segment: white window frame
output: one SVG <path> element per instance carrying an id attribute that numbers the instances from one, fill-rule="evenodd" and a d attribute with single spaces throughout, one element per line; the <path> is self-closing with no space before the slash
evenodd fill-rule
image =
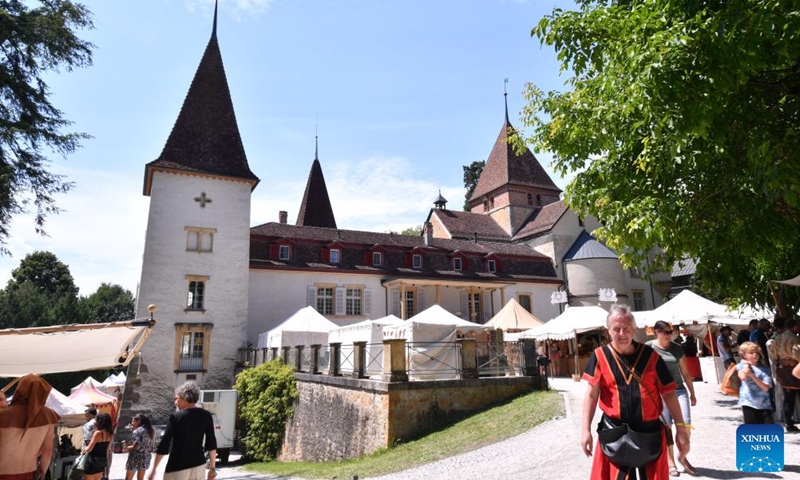
<path id="1" fill-rule="evenodd" d="M 406 319 L 410 318 L 417 313 L 416 309 L 418 305 L 417 303 L 418 299 L 417 290 L 414 288 L 410 288 L 405 291 L 405 299 L 401 300 L 405 302 L 405 311 Z"/>
<path id="2" fill-rule="evenodd" d="M 287 245 L 279 245 L 279 260 L 290 260 L 291 256 L 291 246 Z"/>
<path id="3" fill-rule="evenodd" d="M 456 271 L 461 271 L 463 267 L 463 262 L 461 258 L 459 257 L 454 257 L 453 260 L 453 269 Z"/>
<path id="4" fill-rule="evenodd" d="M 345 316 L 364 316 L 364 286 L 346 286 L 345 295 Z"/>
<path id="5" fill-rule="evenodd" d="M 377 267 L 382 266 L 383 264 L 383 256 L 381 252 L 373 252 L 372 255 L 372 266 Z"/>
<path id="6" fill-rule="evenodd" d="M 330 249 L 329 252 L 329 260 L 331 264 L 336 264 L 340 263 L 341 259 L 341 251 L 338 249 Z"/>
<path id="7" fill-rule="evenodd" d="M 204 311 L 207 297 L 207 287 L 209 276 L 186 275 L 187 287 L 187 294 L 185 308 L 186 311 Z"/>
<path id="8" fill-rule="evenodd" d="M 496 266 L 496 261 L 491 259 L 487 261 L 487 271 L 491 273 L 496 273 L 497 269 Z"/>
<path id="9" fill-rule="evenodd" d="M 421 269 L 422 267 L 422 255 L 420 254 L 413 254 L 412 257 L 412 267 L 415 269 Z"/>
<path id="10" fill-rule="evenodd" d="M 335 311 L 335 286 L 331 285 L 316 285 L 315 305 L 315 309 L 322 315 L 334 315 Z"/>

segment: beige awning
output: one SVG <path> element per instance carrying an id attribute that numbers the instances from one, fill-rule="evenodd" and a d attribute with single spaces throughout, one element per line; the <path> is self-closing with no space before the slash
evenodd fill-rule
<path id="1" fill-rule="evenodd" d="M 544 323 L 526 310 L 513 298 L 485 325 L 506 330 L 512 329 L 519 330 L 528 329 L 543 325 Z"/>
<path id="2" fill-rule="evenodd" d="M 92 324 L 78 324 L 33 328 L 0 330 L 0 377 L 19 377 L 32 373 L 39 375 L 53 373 L 92 370 L 127 366 L 140 350 L 149 334 L 154 320 Z"/>

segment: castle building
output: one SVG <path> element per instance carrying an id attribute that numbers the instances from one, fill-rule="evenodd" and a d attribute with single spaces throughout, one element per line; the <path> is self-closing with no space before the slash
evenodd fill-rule
<path id="1" fill-rule="evenodd" d="M 340 326 L 393 314 L 405 320 L 435 304 L 469 321 L 485 323 L 512 298 L 541 320 L 557 317 L 564 306 L 550 302 L 553 292 L 566 290 L 570 305 L 598 305 L 597 288 L 614 288 L 622 301 L 632 302 L 638 309 L 653 308 L 663 302 L 654 285 L 621 268 L 616 254 L 590 236 L 597 222 L 579 219 L 559 198 L 561 192 L 529 150 L 519 153 L 507 141 L 513 133 L 506 104 L 505 120 L 465 212 L 447 210 L 447 201 L 439 193 L 418 237 L 338 228 L 323 173 L 317 145 L 296 222 L 288 224 L 288 212 L 279 212 L 278 221 L 250 226 L 251 193 L 260 181 L 250 169 L 239 132 L 217 40 L 215 13 L 211 36 L 173 128 L 159 157 L 145 166 L 144 191 L 150 204 L 136 317 L 147 316 L 147 305 L 158 305 L 156 326 L 128 378 L 121 421 L 138 412 L 148 412 L 156 423 L 162 423 L 172 411 L 173 388 L 189 379 L 208 389 L 231 388 L 238 349 L 257 344 L 258 335 L 273 328 L 301 308 L 311 306 Z"/>

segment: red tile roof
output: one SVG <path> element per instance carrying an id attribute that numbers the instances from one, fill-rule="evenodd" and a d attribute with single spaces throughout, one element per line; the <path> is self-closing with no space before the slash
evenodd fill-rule
<path id="1" fill-rule="evenodd" d="M 513 241 L 520 241 L 530 237 L 536 236 L 551 230 L 555 224 L 563 215 L 568 210 L 563 200 L 546 205 L 540 209 L 535 211 L 527 221 L 513 237 Z"/>
<path id="2" fill-rule="evenodd" d="M 475 200 L 501 187 L 508 185 L 515 185 L 545 189 L 557 194 L 561 192 L 527 146 L 522 154 L 517 154 L 513 145 L 508 143 L 509 134 L 513 134 L 514 130 L 506 119 L 503 125 L 479 179 L 470 201 Z"/>
<path id="3" fill-rule="evenodd" d="M 477 233 L 479 240 L 489 240 L 510 242 L 511 238 L 501 226 L 490 216 L 486 214 L 467 212 L 433 209 L 429 215 L 437 217 L 445 227 L 453 238 L 472 239 Z"/>

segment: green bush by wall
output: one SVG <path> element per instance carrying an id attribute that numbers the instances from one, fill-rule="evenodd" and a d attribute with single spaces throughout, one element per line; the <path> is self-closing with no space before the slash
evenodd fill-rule
<path id="1" fill-rule="evenodd" d="M 240 417 L 244 422 L 245 434 L 241 439 L 245 447 L 245 454 L 247 458 L 258 461 L 267 461 L 275 459 L 280 449 L 286 421 L 294 413 L 293 402 L 299 396 L 293 369 L 283 363 L 280 358 L 240 372 L 234 387 L 238 392 L 240 408 Z"/>

